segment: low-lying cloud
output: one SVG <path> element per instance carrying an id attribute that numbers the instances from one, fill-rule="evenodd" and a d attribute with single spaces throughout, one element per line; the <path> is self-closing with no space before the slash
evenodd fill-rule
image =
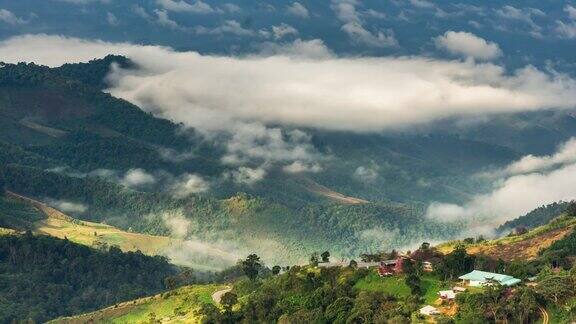
<path id="1" fill-rule="evenodd" d="M 236 57 L 202 55 L 195 52 L 176 52 L 168 48 L 83 40 L 58 36 L 28 35 L 9 39 L 0 43 L 0 54 L 5 62 L 32 61 L 53 66 L 69 62 L 85 61 L 111 53 L 126 55 L 141 67 L 138 71 L 117 70 L 113 72 L 111 93 L 139 105 L 144 109 L 158 113 L 201 130 L 223 130 L 238 121 L 268 123 L 339 130 L 370 131 L 404 127 L 450 117 L 462 117 L 555 108 L 576 108 L 576 81 L 558 72 L 544 72 L 530 65 L 511 72 L 496 64 L 440 60 L 421 57 L 357 57 L 351 58 L 331 57 L 316 59 L 289 57 L 283 55 Z"/>
<path id="2" fill-rule="evenodd" d="M 549 156 L 527 156 L 503 169 L 500 174 L 508 175 L 502 180 L 495 180 L 492 191 L 485 194 L 478 195 L 463 205 L 436 203 L 431 204 L 427 211 L 427 217 L 447 222 L 460 221 L 467 221 L 471 223 L 478 223 L 482 222 L 486 225 L 496 226 L 506 221 L 525 214 L 539 206 L 559 201 L 568 201 L 576 199 L 576 160 L 574 156 L 576 140 L 572 139 L 558 148 L 558 152 Z"/>
<path id="3" fill-rule="evenodd" d="M 84 204 L 77 202 L 68 201 L 68 200 L 46 198 L 45 200 L 47 204 L 65 213 L 70 213 L 81 214 L 87 211 L 89 207 Z"/>

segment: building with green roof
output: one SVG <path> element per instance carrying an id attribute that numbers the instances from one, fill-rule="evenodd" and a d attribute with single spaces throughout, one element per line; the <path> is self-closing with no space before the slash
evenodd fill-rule
<path id="1" fill-rule="evenodd" d="M 507 286 L 512 286 L 517 284 L 521 282 L 521 280 L 511 276 L 507 275 L 488 272 L 476 270 L 459 277 L 466 285 L 473 286 L 483 286 L 488 284 L 492 281 L 498 282 L 500 285 Z"/>

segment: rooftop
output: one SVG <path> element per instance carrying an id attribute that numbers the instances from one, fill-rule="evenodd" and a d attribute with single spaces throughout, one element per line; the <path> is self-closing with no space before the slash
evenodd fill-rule
<path id="1" fill-rule="evenodd" d="M 521 282 L 521 280 L 508 275 L 475 270 L 467 274 L 460 276 L 459 279 L 464 280 L 469 280 L 474 281 L 485 282 L 489 280 L 494 280 L 498 282 L 502 285 L 511 286 Z"/>

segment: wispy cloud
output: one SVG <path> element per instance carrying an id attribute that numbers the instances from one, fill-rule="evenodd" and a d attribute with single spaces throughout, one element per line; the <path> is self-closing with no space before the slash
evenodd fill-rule
<path id="1" fill-rule="evenodd" d="M 456 55 L 483 60 L 491 60 L 497 58 L 503 54 L 497 43 L 489 42 L 471 33 L 463 32 L 448 31 L 443 35 L 439 36 L 434 40 L 437 47 L 450 53 Z"/>
<path id="2" fill-rule="evenodd" d="M 0 22 L 11 25 L 22 25 L 27 23 L 28 22 L 24 19 L 18 17 L 12 12 L 6 9 L 0 9 Z"/>
<path id="3" fill-rule="evenodd" d="M 310 15 L 308 10 L 305 6 L 298 2 L 293 2 L 292 4 L 287 7 L 287 12 L 292 15 L 302 18 L 309 18 Z"/>
<path id="4" fill-rule="evenodd" d="M 505 179 L 495 179 L 492 192 L 478 195 L 465 204 L 460 205 L 441 203 L 433 203 L 428 207 L 427 217 L 447 222 L 462 221 L 472 224 L 483 224 L 487 226 L 496 226 L 506 221 L 524 214 L 542 205 L 564 200 L 569 201 L 576 198 L 576 153 L 576 139 L 572 139 L 560 146 L 556 153 L 549 156 L 527 156 L 511 164 L 498 173 Z"/>
<path id="5" fill-rule="evenodd" d="M 164 9 L 169 11 L 180 12 L 188 12 L 202 14 L 212 13 L 216 10 L 208 4 L 204 2 L 199 0 L 189 3 L 183 0 L 156 0 L 156 3 Z"/>
<path id="6" fill-rule="evenodd" d="M 392 30 L 379 30 L 372 32 L 366 29 L 359 13 L 357 12 L 356 7 L 360 3 L 356 0 L 332 0 L 332 7 L 335 12 L 337 17 L 343 24 L 341 28 L 350 38 L 353 42 L 357 42 L 374 47 L 395 47 L 399 45 Z"/>

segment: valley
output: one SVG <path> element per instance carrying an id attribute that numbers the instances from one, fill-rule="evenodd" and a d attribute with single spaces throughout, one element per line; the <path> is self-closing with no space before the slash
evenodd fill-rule
<path id="1" fill-rule="evenodd" d="M 318 324 L 576 324 L 576 83 L 576 3 L 567 1 L 303 0 L 48 0 L 0 0 L 0 323 L 233 324 L 237 323 Z"/>

